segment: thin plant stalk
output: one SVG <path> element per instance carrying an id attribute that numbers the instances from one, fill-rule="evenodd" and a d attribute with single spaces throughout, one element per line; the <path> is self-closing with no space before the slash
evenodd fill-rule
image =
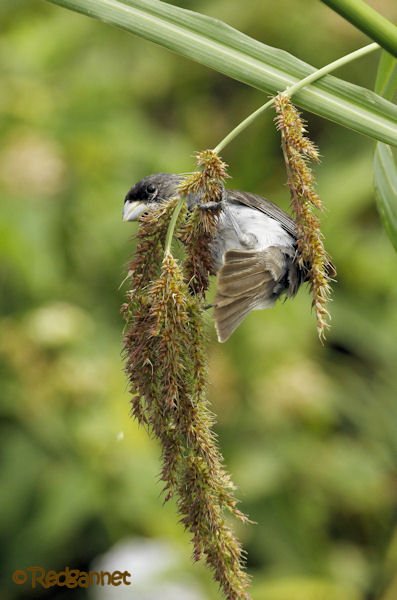
<path id="1" fill-rule="evenodd" d="M 344 65 L 370 53 L 378 49 L 379 45 L 376 43 L 372 43 L 350 53 L 326 65 L 285 89 L 282 93 L 287 96 L 290 97 L 304 87 Z M 274 104 L 277 96 L 275 96 L 248 116 L 233 129 L 212 151 L 214 154 L 218 154 L 264 112 Z M 176 222 L 184 201 L 183 196 L 175 208 L 171 220 L 169 224 L 166 238 L 164 255 L 170 252 Z"/>
<path id="2" fill-rule="evenodd" d="M 337 69 L 379 48 L 378 43 L 371 43 L 340 58 L 326 65 L 285 89 L 282 93 L 290 97 L 304 87 Z M 214 153 L 219 153 L 258 117 L 275 103 L 275 96 L 252 113 L 237 126 L 214 148 Z"/>
<path id="3" fill-rule="evenodd" d="M 177 204 L 173 212 L 168 228 L 165 241 L 164 256 L 170 254 L 172 242 L 177 221 L 181 210 L 185 201 L 183 195 L 179 199 Z"/>

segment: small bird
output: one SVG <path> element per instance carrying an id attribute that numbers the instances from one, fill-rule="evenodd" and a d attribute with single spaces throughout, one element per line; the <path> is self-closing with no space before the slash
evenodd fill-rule
<path id="1" fill-rule="evenodd" d="M 213 271 L 217 276 L 217 289 L 214 304 L 214 315 L 216 331 L 220 342 L 226 341 L 251 310 L 270 308 L 280 296 L 294 297 L 301 283 L 307 280 L 307 269 L 300 266 L 297 261 L 296 228 L 294 220 L 276 205 L 261 196 L 246 192 L 225 189 L 221 204 L 221 211 L 218 219 L 216 235 L 212 243 Z M 129 190 L 124 200 L 123 221 L 134 221 L 160 203 L 177 195 L 177 188 L 185 176 L 163 173 L 146 176 Z M 191 195 L 186 198 L 189 210 L 199 202 L 198 198 Z M 203 210 L 211 210 L 216 203 L 210 203 L 201 206 Z"/>

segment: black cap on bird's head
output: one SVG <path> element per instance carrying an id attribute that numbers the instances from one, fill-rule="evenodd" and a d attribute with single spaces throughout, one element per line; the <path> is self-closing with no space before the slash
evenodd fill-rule
<path id="1" fill-rule="evenodd" d="M 133 186 L 128 192 L 125 198 L 123 212 L 123 221 L 135 221 L 152 206 L 156 206 L 157 203 L 168 200 L 175 195 L 177 187 L 183 178 L 183 176 L 172 174 L 160 173 L 145 177 Z"/>

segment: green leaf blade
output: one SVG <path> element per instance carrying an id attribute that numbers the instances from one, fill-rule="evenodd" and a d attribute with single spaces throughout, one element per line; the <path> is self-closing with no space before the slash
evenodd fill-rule
<path id="1" fill-rule="evenodd" d="M 378 211 L 385 229 L 394 247 L 397 252 L 397 166 L 392 149 L 388 144 L 377 143 L 374 158 L 374 181 Z M 394 95 L 397 89 L 397 60 L 386 52 L 382 52 L 379 63 L 375 86 L 375 90 L 380 94 L 391 99 Z"/>
<path id="2" fill-rule="evenodd" d="M 386 144 L 378 143 L 376 149 L 374 159 L 374 168 L 375 186 L 378 209 L 386 231 L 394 247 L 397 252 L 397 165 L 390 147 Z"/>
<path id="3" fill-rule="evenodd" d="M 314 71 L 314 67 L 303 62 L 284 51 L 266 45 L 243 34 L 220 21 L 156 0 L 48 0 L 51 2 L 74 10 L 120 27 L 217 71 L 267 93 L 276 94 Z M 327 76 L 297 93 L 294 97 L 294 102 L 301 107 L 320 116 L 382 142 L 397 146 L 397 107 L 373 92 L 331 76 Z"/>
<path id="4" fill-rule="evenodd" d="M 375 87 L 375 92 L 380 95 L 389 100 L 392 100 L 397 90 L 397 60 L 387 52 L 382 52 L 379 63 Z"/>

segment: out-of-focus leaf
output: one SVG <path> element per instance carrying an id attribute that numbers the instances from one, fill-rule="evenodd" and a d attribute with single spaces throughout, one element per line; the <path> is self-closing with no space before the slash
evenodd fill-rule
<path id="1" fill-rule="evenodd" d="M 361 594 L 350 586 L 336 584 L 330 581 L 322 580 L 318 578 L 301 577 L 270 580 L 254 589 L 253 596 L 254 600 L 292 600 L 328 600 L 360 600 Z"/>
<path id="2" fill-rule="evenodd" d="M 379 63 L 375 87 L 375 92 L 387 99 L 392 100 L 393 97 L 397 90 L 397 59 L 388 53 L 386 52 L 382 52 Z"/>
<path id="3" fill-rule="evenodd" d="M 397 165 L 391 147 L 385 144 L 377 143 L 374 159 L 374 178 L 378 209 L 382 219 L 383 224 L 394 247 L 397 251 Z M 375 86 L 375 90 L 380 94 L 387 98 L 392 99 L 397 89 L 397 60 L 386 52 L 383 51 L 379 64 Z"/>
<path id="4" fill-rule="evenodd" d="M 356 27 L 397 57 L 397 29 L 395 25 L 363 0 L 321 0 L 326 4 Z"/>
<path id="5" fill-rule="evenodd" d="M 378 143 L 376 148 L 374 160 L 374 172 L 378 209 L 380 213 L 384 226 L 393 245 L 397 252 L 397 166 L 390 146 L 384 144 Z"/>

